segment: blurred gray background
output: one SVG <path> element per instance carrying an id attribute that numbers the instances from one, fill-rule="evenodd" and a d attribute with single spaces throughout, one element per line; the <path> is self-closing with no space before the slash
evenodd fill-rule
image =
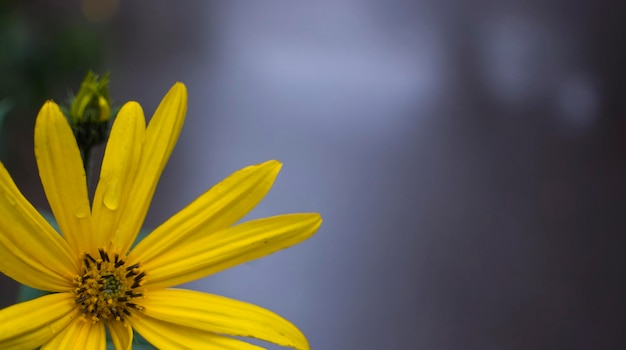
<path id="1" fill-rule="evenodd" d="M 579 1 L 358 1 L 354 0 L 286 1 L 102 1 L 94 11 L 94 0 L 81 2 L 38 3 L 73 18 L 102 35 L 105 55 L 97 67 L 112 73 L 111 93 L 115 101 L 138 100 L 149 116 L 174 81 L 183 81 L 189 89 L 188 117 L 177 147 L 161 181 L 146 224 L 156 226 L 235 169 L 270 159 L 280 159 L 285 166 L 269 196 L 248 218 L 300 211 L 318 211 L 325 221 L 317 236 L 295 247 L 185 286 L 251 302 L 278 312 L 300 327 L 315 349 L 616 349 L 626 346 L 624 287 L 626 139 L 624 3 Z M 46 206 L 37 177 L 33 177 L 32 124 L 26 123 L 23 162 L 11 162 L 12 172 L 32 175 L 16 182 L 30 185 L 24 192 L 41 206 Z M 57 90 L 45 98 L 65 95 Z"/>

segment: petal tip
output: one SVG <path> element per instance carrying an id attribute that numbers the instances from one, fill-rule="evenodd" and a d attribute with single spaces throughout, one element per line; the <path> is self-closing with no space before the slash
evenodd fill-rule
<path id="1" fill-rule="evenodd" d="M 187 110 L 188 98 L 186 86 L 183 83 L 177 82 L 170 89 L 162 100 L 155 114 L 158 113 L 161 108 L 165 107 L 165 109 L 174 108 L 169 112 L 174 112 L 177 116 L 176 120 L 183 120 Z"/>
<path id="2" fill-rule="evenodd" d="M 281 170 L 283 165 L 280 161 L 273 159 L 275 160 L 269 160 L 265 162 L 260 164 L 260 165 L 269 167 L 276 170 L 277 172 Z"/>
<path id="3" fill-rule="evenodd" d="M 171 93 L 175 94 L 177 96 L 184 97 L 186 100 L 187 96 L 187 89 L 185 84 L 181 82 L 177 82 L 171 87 L 170 92 Z"/>
<path id="4" fill-rule="evenodd" d="M 56 103 L 52 100 L 48 100 L 46 101 L 45 101 L 39 112 L 38 118 L 44 116 L 48 116 L 56 114 L 61 113 L 60 109 Z"/>
<path id="5" fill-rule="evenodd" d="M 176 82 L 173 86 L 174 87 L 181 88 L 186 90 L 186 85 L 184 83 L 180 82 Z"/>
<path id="6" fill-rule="evenodd" d="M 323 221 L 321 214 L 317 213 L 310 213 L 311 220 L 315 223 L 316 227 L 316 229 L 320 227 Z"/>
<path id="7" fill-rule="evenodd" d="M 138 102 L 134 101 L 130 101 L 126 103 L 122 106 L 122 107 L 118 113 L 118 116 L 121 115 L 130 113 L 135 114 L 139 114 L 143 115 L 143 110 L 141 106 Z"/>

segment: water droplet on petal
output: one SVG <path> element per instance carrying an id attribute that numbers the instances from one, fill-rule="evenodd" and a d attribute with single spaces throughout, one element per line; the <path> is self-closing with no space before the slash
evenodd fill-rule
<path id="1" fill-rule="evenodd" d="M 81 204 L 76 207 L 75 208 L 74 212 L 75 216 L 79 218 L 83 218 L 88 216 L 90 212 L 90 208 L 88 204 Z"/>
<path id="2" fill-rule="evenodd" d="M 121 192 L 119 191 L 119 187 L 117 183 L 111 182 L 107 188 L 104 194 L 103 199 L 103 204 L 110 210 L 116 210 L 119 206 L 121 196 Z"/>

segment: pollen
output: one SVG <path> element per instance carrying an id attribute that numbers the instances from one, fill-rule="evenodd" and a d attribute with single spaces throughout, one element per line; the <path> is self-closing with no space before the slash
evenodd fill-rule
<path id="1" fill-rule="evenodd" d="M 143 298 L 143 286 L 146 274 L 142 269 L 140 264 L 126 265 L 125 259 L 116 253 L 111 254 L 103 249 L 99 249 L 99 256 L 95 257 L 88 253 L 84 253 L 82 257 L 82 275 L 76 276 L 75 281 L 76 287 L 74 291 L 75 295 L 75 303 L 82 311 L 82 319 L 95 323 L 103 320 L 124 322 L 126 317 L 132 316 L 131 310 L 143 312 L 144 308 L 136 303 L 137 299 Z"/>

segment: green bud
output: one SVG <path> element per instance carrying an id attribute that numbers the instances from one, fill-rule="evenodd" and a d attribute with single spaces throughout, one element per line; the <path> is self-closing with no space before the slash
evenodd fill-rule
<path id="1" fill-rule="evenodd" d="M 75 126 L 89 124 L 94 124 L 106 122 L 110 119 L 111 115 L 110 99 L 108 89 L 108 74 L 104 75 L 101 80 L 94 72 L 89 71 L 84 79 L 78 92 L 72 101 L 69 112 L 71 122 Z"/>
<path id="2" fill-rule="evenodd" d="M 75 137 L 82 156 L 86 172 L 89 168 L 91 150 L 96 146 L 103 144 L 108 136 L 112 115 L 112 110 L 108 87 L 109 79 L 106 73 L 101 79 L 94 72 L 89 71 L 83 81 L 75 97 L 71 97 L 69 110 L 65 110 L 66 115 L 74 132 Z"/>

